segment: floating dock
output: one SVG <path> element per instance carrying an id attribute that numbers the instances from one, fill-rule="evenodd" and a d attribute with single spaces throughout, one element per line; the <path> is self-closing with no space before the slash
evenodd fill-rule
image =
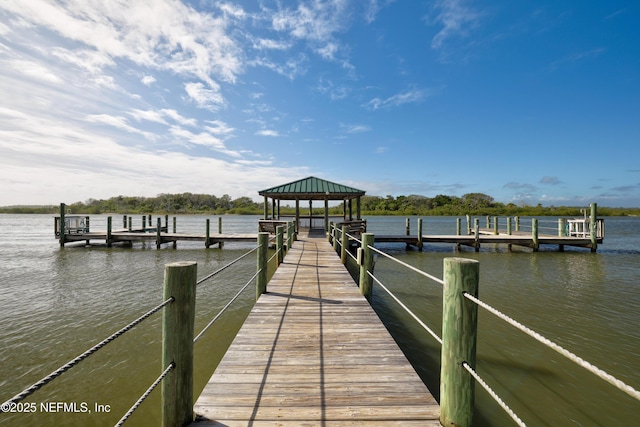
<path id="1" fill-rule="evenodd" d="M 268 284 L 267 293 L 261 295 L 236 337 L 195 404 L 196 422 L 191 426 L 297 426 L 301 425 L 342 426 L 362 425 L 375 426 L 439 426 L 439 406 L 358 288 L 322 232 L 318 238 L 302 237 L 294 243 Z"/>

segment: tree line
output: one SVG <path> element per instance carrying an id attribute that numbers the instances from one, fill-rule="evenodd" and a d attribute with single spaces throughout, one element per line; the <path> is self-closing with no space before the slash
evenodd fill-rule
<path id="1" fill-rule="evenodd" d="M 482 193 L 469 193 L 462 196 L 437 195 L 433 198 L 419 195 L 397 196 L 362 196 L 361 201 L 361 214 L 366 215 L 395 215 L 448 216 L 452 215 L 539 216 L 574 216 L 581 215 L 580 209 L 585 207 L 550 206 L 503 203 L 495 201 L 493 197 Z M 132 214 L 248 214 L 261 215 L 264 211 L 263 203 L 255 201 L 248 197 L 232 198 L 226 194 L 220 197 L 207 194 L 186 193 L 177 194 L 160 194 L 155 197 L 139 197 L 119 196 L 106 199 L 90 199 L 84 202 L 75 202 L 66 206 L 72 213 L 95 214 L 113 213 Z M 59 211 L 59 206 L 12 206 L 0 208 L 0 213 L 27 213 L 54 214 Z M 598 214 L 603 216 L 614 215 L 620 216 L 631 215 L 640 215 L 640 208 L 616 208 L 598 207 Z M 295 207 L 285 203 L 281 208 L 280 213 L 291 215 L 295 213 Z M 340 215 L 343 209 L 340 205 L 329 208 L 332 215 Z M 323 208 L 314 209 L 314 214 L 322 215 Z M 301 209 L 305 212 L 308 207 L 302 202 Z"/>

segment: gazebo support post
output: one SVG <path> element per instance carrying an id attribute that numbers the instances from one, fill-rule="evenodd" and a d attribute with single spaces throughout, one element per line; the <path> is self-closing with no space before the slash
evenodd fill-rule
<path id="1" fill-rule="evenodd" d="M 265 194 L 264 199 L 264 218 L 262 219 L 267 220 L 268 218 L 268 198 Z"/>
<path id="2" fill-rule="evenodd" d="M 324 202 L 324 227 L 325 233 L 329 231 L 329 212 L 328 199 L 329 198 L 325 197 Z"/>

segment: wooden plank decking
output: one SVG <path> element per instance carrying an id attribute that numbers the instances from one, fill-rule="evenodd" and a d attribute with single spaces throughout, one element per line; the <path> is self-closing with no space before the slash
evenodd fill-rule
<path id="1" fill-rule="evenodd" d="M 356 285 L 325 238 L 302 237 L 292 247 L 268 284 L 267 293 L 261 296 L 197 401 L 194 408 L 199 420 L 192 426 L 337 426 L 368 425 L 383 426 L 402 425 L 439 426 L 439 406 L 364 297 L 360 295 Z"/>

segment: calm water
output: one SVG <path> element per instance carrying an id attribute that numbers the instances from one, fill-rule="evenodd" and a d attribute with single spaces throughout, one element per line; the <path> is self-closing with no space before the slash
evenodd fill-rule
<path id="1" fill-rule="evenodd" d="M 228 244 L 222 249 L 204 249 L 202 243 L 179 243 L 178 250 L 138 244 L 132 248 L 76 247 L 59 248 L 53 236 L 53 216 L 0 216 L 0 401 L 6 400 L 161 302 L 164 264 L 181 260 L 197 261 L 200 278 L 250 250 L 252 244 Z M 640 390 L 640 218 L 607 218 L 605 242 L 594 255 L 587 250 L 569 250 L 561 254 L 547 250 L 532 254 L 529 250 L 506 252 L 504 248 L 486 247 L 479 253 L 464 251 L 455 255 L 452 245 L 428 245 L 423 254 L 392 243 L 382 247 L 407 262 L 440 277 L 443 257 L 464 256 L 480 260 L 480 298 L 613 375 Z M 640 424 L 640 403 L 481 310 L 479 316 L 478 371 L 529 426 L 603 426 Z M 106 426 L 115 424 L 160 373 L 160 313 L 146 321 L 26 399 L 38 405 L 37 414 L 0 414 L 0 425 L 37 425 Z M 396 307 L 380 288 L 374 288 L 374 306 L 434 394 L 438 394 L 439 345 Z M 378 256 L 375 275 L 437 331 L 440 327 L 442 293 L 440 286 L 399 267 Z M 238 303 L 196 345 L 196 396 L 202 389 L 251 307 L 256 291 L 250 286 Z M 196 331 L 201 329 L 254 273 L 255 259 L 251 256 L 198 288 Z M 481 388 L 477 388 L 477 426 L 510 426 L 512 422 Z M 160 425 L 159 390 L 155 391 L 126 424 L 130 426 Z M 375 233 L 404 233 L 405 219 L 397 217 L 371 217 L 368 228 Z M 41 402 L 85 402 L 92 413 L 41 413 Z M 255 232 L 257 217 L 224 216 L 223 232 Z M 455 233 L 454 218 L 426 218 L 425 233 Z M 206 216 L 178 216 L 178 231 L 203 233 Z M 91 216 L 92 229 L 106 229 L 106 216 Z M 95 413 L 94 404 L 109 406 L 109 412 Z M 217 228 L 217 217 L 212 217 L 212 228 Z"/>

